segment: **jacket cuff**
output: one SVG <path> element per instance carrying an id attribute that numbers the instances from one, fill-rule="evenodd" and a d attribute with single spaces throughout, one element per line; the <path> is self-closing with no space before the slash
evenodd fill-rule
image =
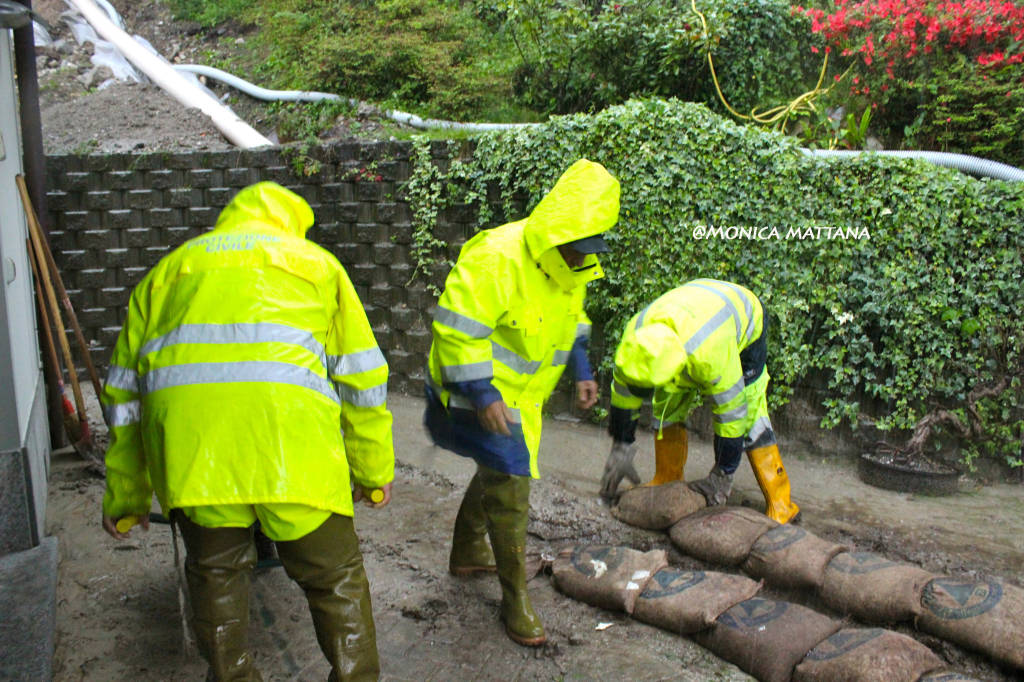
<path id="1" fill-rule="evenodd" d="M 576 382 L 593 380 L 593 374 L 587 354 L 588 348 L 588 339 L 585 337 L 577 337 L 570 352 L 567 364 L 569 365 Z"/>
<path id="2" fill-rule="evenodd" d="M 610 410 L 609 425 L 608 431 L 614 440 L 619 442 L 630 443 L 635 442 L 635 434 L 637 422 L 635 411 L 612 406 Z"/>
<path id="3" fill-rule="evenodd" d="M 495 402 L 503 399 L 501 393 L 493 385 L 489 379 L 480 379 L 466 382 L 446 382 L 444 387 L 453 392 L 467 397 L 472 403 L 477 410 L 482 409 Z"/>

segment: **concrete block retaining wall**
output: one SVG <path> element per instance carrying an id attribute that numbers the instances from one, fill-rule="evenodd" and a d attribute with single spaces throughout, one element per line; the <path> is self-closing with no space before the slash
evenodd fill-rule
<path id="1" fill-rule="evenodd" d="M 160 258 L 179 245 L 212 228 L 220 211 L 241 188 L 258 181 L 272 180 L 302 195 L 312 206 L 317 221 L 307 236 L 334 254 L 346 269 L 364 305 L 378 341 L 388 359 L 391 372 L 389 390 L 420 395 L 430 341 L 430 319 L 436 299 L 424 275 L 413 279 L 412 216 L 402 188 L 411 171 L 411 144 L 407 142 L 337 143 L 301 151 L 289 147 L 252 151 L 50 156 L 47 161 L 51 245 L 97 366 L 105 369 L 121 326 L 131 290 Z M 791 407 L 775 417 L 780 436 L 820 451 L 850 450 L 851 442 L 840 434 L 823 434 L 819 429 L 818 390 L 799 391 Z M 476 231 L 474 213 L 462 205 L 445 210 L 438 218 L 437 235 L 449 243 L 449 257 L 454 260 L 463 242 Z M 571 383 L 565 379 L 549 407 L 555 414 L 572 414 Z M 447 163 L 447 142 L 434 142 L 433 155 L 441 163 Z M 700 417 L 694 427 L 711 433 Z M 441 272 L 434 274 L 433 285 L 442 284 Z"/>

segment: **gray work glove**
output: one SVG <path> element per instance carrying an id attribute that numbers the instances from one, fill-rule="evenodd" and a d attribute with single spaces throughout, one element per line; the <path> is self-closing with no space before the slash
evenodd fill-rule
<path id="1" fill-rule="evenodd" d="M 691 483 L 690 488 L 704 495 L 708 506 L 717 506 L 725 504 L 731 492 L 733 480 L 733 475 L 724 473 L 716 464 L 712 469 L 707 477 Z"/>
<path id="2" fill-rule="evenodd" d="M 637 447 L 635 443 L 631 444 L 619 441 L 615 441 L 605 464 L 604 471 L 601 482 L 601 496 L 611 501 L 616 495 L 617 489 L 623 478 L 628 478 L 634 485 L 640 483 L 640 478 L 635 469 L 633 462 Z"/>

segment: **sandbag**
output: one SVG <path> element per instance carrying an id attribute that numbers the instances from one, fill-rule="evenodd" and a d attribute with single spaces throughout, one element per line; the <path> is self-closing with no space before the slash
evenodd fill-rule
<path id="1" fill-rule="evenodd" d="M 581 545 L 562 549 L 558 554 L 552 567 L 556 586 L 566 595 L 597 607 L 633 614 L 635 602 L 653 575 L 668 565 L 665 550 L 652 550 L 644 553 L 627 547 Z"/>
<path id="2" fill-rule="evenodd" d="M 829 562 L 819 594 L 827 605 L 841 613 L 851 615 L 866 622 L 877 623 L 895 622 L 912 619 L 921 612 L 920 596 L 924 586 L 935 576 L 919 567 L 894 561 L 870 552 L 844 552 L 837 555 Z"/>
<path id="3" fill-rule="evenodd" d="M 1024 670 L 1024 590 L 995 580 L 975 581 L 942 576 L 930 581 L 924 588 L 921 600 L 923 610 L 916 623 L 918 629 L 981 652 L 1009 666 Z"/>
<path id="4" fill-rule="evenodd" d="M 910 637 L 893 631 L 877 628 L 844 628 L 812 649 L 794 671 L 793 682 L 917 682 L 921 675 L 940 668 L 944 665 L 943 661 L 925 645 Z"/>
<path id="5" fill-rule="evenodd" d="M 921 677 L 918 682 L 981 682 L 978 678 L 972 677 L 962 673 L 945 669 L 947 670 L 936 671 L 928 673 Z"/>
<path id="6" fill-rule="evenodd" d="M 732 607 L 720 616 L 712 628 L 691 635 L 695 641 L 763 682 L 789 682 L 795 667 L 809 651 L 840 629 L 841 622 L 797 604 L 754 597 Z"/>
<path id="7" fill-rule="evenodd" d="M 834 556 L 850 548 L 821 539 L 798 526 L 787 524 L 770 529 L 758 538 L 742 566 L 743 571 L 756 578 L 761 578 L 774 587 L 793 589 L 818 589 L 822 584 L 826 567 Z"/>
<path id="8" fill-rule="evenodd" d="M 685 482 L 676 481 L 656 486 L 638 486 L 623 492 L 610 511 L 614 517 L 630 525 L 646 529 L 661 530 L 668 528 L 680 519 L 705 507 L 707 502 L 702 494 L 691 489 Z"/>
<path id="9" fill-rule="evenodd" d="M 733 606 L 754 596 L 760 589 L 761 583 L 742 576 L 718 572 L 692 571 L 665 568 L 655 574 L 637 600 L 633 614 L 636 619 L 678 634 L 690 634 L 710 627 L 720 615 Z"/>
<path id="10" fill-rule="evenodd" d="M 745 560 L 753 544 L 761 535 L 780 524 L 761 513 L 748 508 L 731 506 L 717 506 L 704 509 L 684 517 L 671 527 L 670 535 L 673 542 L 682 552 L 699 559 L 724 566 L 736 566 Z"/>

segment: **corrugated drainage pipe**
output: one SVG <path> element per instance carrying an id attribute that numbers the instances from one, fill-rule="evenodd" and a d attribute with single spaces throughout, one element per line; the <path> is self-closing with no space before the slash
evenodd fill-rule
<path id="1" fill-rule="evenodd" d="M 260 87 L 234 75 L 216 68 L 203 65 L 184 64 L 173 66 L 176 70 L 200 75 L 217 80 L 241 91 L 255 98 L 267 101 L 301 101 L 308 102 L 331 101 L 346 101 L 352 106 L 358 106 L 359 101 L 354 99 L 346 99 L 334 94 L 313 91 L 273 90 Z M 410 113 L 393 110 L 388 110 L 383 113 L 389 119 L 420 129 L 453 129 L 480 132 L 512 129 L 537 125 L 533 123 L 469 123 L 432 119 L 425 119 Z"/>
<path id="2" fill-rule="evenodd" d="M 1024 170 L 1006 164 L 969 155 L 942 152 L 924 151 L 883 150 L 866 152 L 847 150 L 817 150 L 801 149 L 806 154 L 812 156 L 830 158 L 855 156 L 861 154 L 875 154 L 908 158 L 922 159 L 937 165 L 953 168 L 967 174 L 979 177 L 985 177 L 1008 181 L 1024 181 Z"/>
<path id="3" fill-rule="evenodd" d="M 114 24 L 105 12 L 101 10 L 92 0 L 68 0 L 94 28 L 99 36 L 110 42 L 135 66 L 149 77 L 156 84 L 185 106 L 198 108 L 211 119 L 214 124 L 229 141 L 242 148 L 272 146 L 273 142 L 254 129 L 214 98 L 204 92 L 160 58 L 147 50 Z"/>

